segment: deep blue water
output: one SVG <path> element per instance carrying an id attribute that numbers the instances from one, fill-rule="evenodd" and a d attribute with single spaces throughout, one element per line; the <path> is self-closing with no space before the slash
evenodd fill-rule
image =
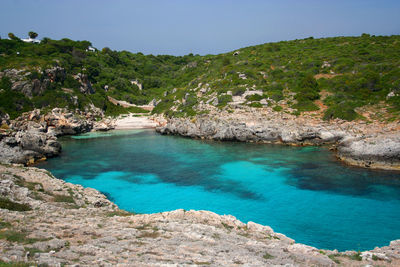
<path id="1" fill-rule="evenodd" d="M 319 248 L 345 250 L 349 249 L 360 250 L 372 249 L 376 246 L 386 245 L 392 240 L 400 238 L 400 174 L 395 172 L 374 171 L 346 166 L 336 161 L 333 154 L 325 148 L 313 147 L 292 147 L 277 145 L 267 145 L 244 143 L 203 141 L 171 136 L 161 136 L 150 130 L 135 130 L 85 135 L 62 139 L 63 152 L 60 157 L 51 159 L 38 165 L 49 170 L 57 177 L 73 183 L 95 188 L 104 193 L 121 208 L 140 213 L 149 213 L 167 211 L 181 208 L 185 209 L 208 210 L 221 214 L 231 214 L 244 222 L 252 221 L 270 226 L 277 232 L 283 233 L 299 242 Z"/>

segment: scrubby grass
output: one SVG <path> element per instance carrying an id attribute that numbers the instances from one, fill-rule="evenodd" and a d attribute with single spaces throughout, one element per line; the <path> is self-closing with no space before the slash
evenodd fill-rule
<path id="1" fill-rule="evenodd" d="M 145 231 L 147 232 L 142 232 L 141 234 L 136 237 L 139 238 L 152 238 L 154 239 L 159 237 L 160 235 L 161 234 L 156 231 L 150 232 Z"/>
<path id="2" fill-rule="evenodd" d="M 332 254 L 327 256 L 329 257 L 329 258 L 337 264 L 340 264 L 340 259 L 339 261 L 336 257 L 339 255 L 337 254 Z"/>
<path id="3" fill-rule="evenodd" d="M 25 267 L 34 266 L 37 264 L 26 262 L 5 262 L 0 260 L 0 267 Z"/>
<path id="4" fill-rule="evenodd" d="M 76 203 L 75 202 L 72 196 L 70 195 L 54 195 L 53 197 L 53 201 L 56 202 L 72 203 Z"/>
<path id="5" fill-rule="evenodd" d="M 269 260 L 275 258 L 274 256 L 266 252 L 263 256 L 264 259 Z"/>
<path id="6" fill-rule="evenodd" d="M 362 261 L 361 252 L 358 252 L 356 253 L 348 256 L 346 256 L 352 260 L 357 261 Z"/>
<path id="7" fill-rule="evenodd" d="M 14 230 L 6 230 L 0 232 L 0 239 L 4 239 L 10 242 L 15 242 L 25 244 L 31 244 L 42 240 L 34 238 L 29 238 L 27 237 L 27 233 L 23 232 L 19 232 Z"/>
<path id="8" fill-rule="evenodd" d="M 122 210 L 119 210 L 115 211 L 109 212 L 105 215 L 108 217 L 121 216 L 128 216 L 135 215 L 135 213 L 130 212 Z"/>
<path id="9" fill-rule="evenodd" d="M 280 106 L 274 106 L 273 109 L 274 111 L 279 112 L 283 110 L 284 109 Z"/>
<path id="10" fill-rule="evenodd" d="M 31 206 L 28 204 L 22 204 L 15 202 L 11 201 L 11 200 L 6 198 L 0 197 L 0 208 L 2 209 L 6 209 L 14 211 L 28 211 L 32 210 Z"/>
<path id="11" fill-rule="evenodd" d="M 11 223 L 2 221 L 1 219 L 0 222 L 0 229 L 8 228 L 12 226 Z"/>
<path id="12" fill-rule="evenodd" d="M 248 105 L 251 107 L 260 108 L 264 107 L 263 106 L 261 103 L 257 102 L 254 102 Z"/>

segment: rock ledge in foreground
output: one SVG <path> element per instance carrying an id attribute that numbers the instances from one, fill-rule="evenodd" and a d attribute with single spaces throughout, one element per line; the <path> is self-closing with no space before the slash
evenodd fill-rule
<path id="1" fill-rule="evenodd" d="M 154 266 L 167 265 L 190 266 L 265 266 L 269 265 L 282 266 L 334 266 L 338 263 L 345 266 L 364 266 L 368 264 L 378 264 L 382 266 L 400 266 L 400 241 L 392 241 L 390 246 L 360 253 L 353 251 L 342 253 L 336 251 L 322 250 L 296 243 L 291 239 L 274 231 L 269 227 L 250 222 L 246 224 L 229 215 L 221 216 L 208 211 L 189 211 L 181 210 L 152 214 L 134 214 L 121 210 L 101 193 L 93 189 L 71 184 L 55 178 L 47 171 L 35 168 L 30 168 L 19 165 L 0 165 L 0 195 L 3 205 L 0 209 L 0 262 L 28 262 L 32 264 L 46 264 L 54 266 L 79 264 L 83 266 L 103 265 Z M 5 199 L 9 205 L 4 209 Z"/>

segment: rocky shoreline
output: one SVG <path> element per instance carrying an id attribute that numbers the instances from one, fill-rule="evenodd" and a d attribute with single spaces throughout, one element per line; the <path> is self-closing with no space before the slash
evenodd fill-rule
<path id="1" fill-rule="evenodd" d="M 105 117 L 100 110 L 94 107 L 89 111 L 81 111 L 71 112 L 65 109 L 56 108 L 45 114 L 41 114 L 40 110 L 37 109 L 23 114 L 15 120 L 11 121 L 6 118 L 0 119 L 2 127 L 0 131 L 0 162 L 5 163 L 10 163 L 31 164 L 61 154 L 61 146 L 56 138 L 65 135 L 71 135 L 83 133 L 93 130 L 99 130 L 104 131 L 113 129 L 113 123 L 111 119 L 105 119 L 99 120 L 95 119 Z"/>
<path id="2" fill-rule="evenodd" d="M 56 108 L 43 115 L 39 109 L 25 113 L 15 120 L 11 121 L 6 117 L 0 118 L 0 162 L 9 163 L 31 164 L 60 154 L 62 148 L 56 138 L 65 135 L 71 135 L 94 131 L 107 131 L 113 129 L 129 129 L 133 127 L 155 128 L 158 133 L 177 135 L 193 138 L 206 139 L 221 141 L 231 141 L 269 143 L 300 146 L 311 145 L 327 145 L 336 155 L 338 159 L 348 164 L 361 167 L 399 171 L 400 167 L 400 122 L 384 123 L 348 122 L 339 120 L 328 122 L 311 117 L 298 117 L 284 113 L 256 110 L 249 108 L 237 108 L 233 110 L 208 110 L 208 114 L 198 115 L 193 118 L 174 118 L 166 119 L 162 116 L 152 116 L 150 119 L 134 115 L 122 116 L 118 119 L 106 118 L 101 110 L 93 106 L 83 111 L 77 110 L 73 112 L 66 109 Z"/>
<path id="3" fill-rule="evenodd" d="M 362 167 L 392 170 L 400 170 L 400 126 L 399 122 L 384 124 L 375 123 L 335 121 L 327 122 L 313 118 L 298 117 L 287 114 L 255 111 L 251 109 L 236 109 L 230 112 L 224 111 L 212 111 L 208 114 L 197 116 L 193 118 L 172 118 L 163 126 L 156 129 L 159 133 L 177 135 L 193 138 L 209 139 L 221 141 L 235 141 L 248 142 L 271 143 L 302 146 L 307 145 L 329 145 L 335 151 L 337 158 L 349 164 Z"/>
<path id="4" fill-rule="evenodd" d="M 369 265 L 390 266 L 400 266 L 400 240 L 392 241 L 389 246 L 363 252 L 349 251 L 343 252 L 323 250 L 297 243 L 284 235 L 275 232 L 269 227 L 250 222 L 246 224 L 229 215 L 220 215 L 207 211 L 189 211 L 181 210 L 152 214 L 134 214 L 121 210 L 101 193 L 93 189 L 71 184 L 58 179 L 45 170 L 19 165 L 7 165 L 1 164 L 0 172 L 0 262 L 6 262 L 11 265 L 24 262 L 30 265 L 67 266 L 90 266 L 96 265 L 107 266 L 117 265 L 136 266 L 313 266 L 365 266 Z"/>
<path id="5" fill-rule="evenodd" d="M 159 266 L 163 265 L 184 266 L 238 266 L 242 265 L 259 266 L 271 265 L 278 266 L 364 266 L 368 265 L 391 266 L 400 266 L 400 240 L 392 241 L 389 246 L 363 252 L 348 251 L 342 252 L 319 249 L 296 243 L 291 239 L 275 232 L 269 227 L 250 222 L 245 224 L 228 215 L 221 216 L 208 211 L 189 211 L 179 210 L 155 214 L 134 214 L 123 211 L 96 190 L 66 183 L 44 170 L 17 165 L 1 164 L 0 172 L 0 262 L 16 263 L 25 262 L 55 266 L 79 264 L 83 266 L 100 265 L 110 265 Z M 155 129 L 162 134 L 174 134 L 195 138 L 295 145 L 330 145 L 336 152 L 339 158 L 354 165 L 399 170 L 399 144 L 398 123 L 389 124 L 383 129 L 376 125 L 355 124 L 344 122 L 335 124 L 300 118 L 294 119 L 283 114 L 271 116 L 265 114 L 236 111 L 232 112 L 211 113 L 193 118 L 174 118 L 166 121 L 161 117 L 152 119 L 161 126 Z M 109 130 L 114 128 L 115 120 L 107 119 L 95 110 L 73 113 L 63 109 L 54 109 L 45 115 L 38 110 L 26 113 L 15 121 L 3 120 L 10 127 L 2 130 L 0 142 L 0 162 L 30 164 L 59 154 L 62 149 L 56 138 L 63 135 L 84 133 L 93 130 Z"/>

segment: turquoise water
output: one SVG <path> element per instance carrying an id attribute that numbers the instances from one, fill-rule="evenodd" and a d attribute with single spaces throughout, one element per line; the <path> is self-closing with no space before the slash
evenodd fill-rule
<path id="1" fill-rule="evenodd" d="M 391 172 L 374 171 L 346 166 L 336 161 L 333 154 L 325 148 L 311 147 L 293 147 L 244 143 L 203 141 L 171 136 L 161 136 L 150 130 L 134 130 L 81 135 L 62 139 L 63 151 L 61 156 L 38 165 L 51 171 L 55 176 L 70 182 L 97 189 L 104 193 L 121 208 L 140 213 L 149 213 L 167 211 L 181 208 L 185 209 L 208 210 L 221 214 L 231 214 L 244 222 L 251 221 L 270 226 L 277 232 L 283 233 L 299 242 L 319 248 L 345 250 L 349 249 L 364 250 L 388 244 L 390 240 L 400 239 L 400 174 Z"/>

